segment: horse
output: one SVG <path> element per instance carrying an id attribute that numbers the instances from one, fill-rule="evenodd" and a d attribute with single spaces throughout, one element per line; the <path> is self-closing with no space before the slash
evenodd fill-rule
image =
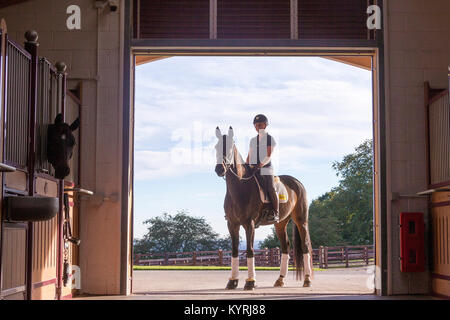
<path id="1" fill-rule="evenodd" d="M 223 136 L 218 126 L 215 133 L 218 140 L 216 147 L 216 164 L 215 171 L 218 176 L 225 178 L 227 189 L 224 202 L 225 216 L 232 243 L 231 275 L 225 289 L 236 289 L 238 285 L 239 262 L 238 251 L 240 225 L 244 228 L 246 236 L 248 276 L 245 283 L 244 290 L 252 290 L 256 287 L 255 272 L 254 247 L 255 222 L 259 219 L 264 207 L 264 203 L 261 199 L 255 175 L 255 168 L 245 164 L 233 141 L 234 133 L 231 126 L 227 134 Z M 279 222 L 275 224 L 275 231 L 281 245 L 281 253 L 280 274 L 273 287 L 283 287 L 288 268 L 289 256 L 289 242 L 287 232 L 287 223 L 293 218 L 293 240 L 294 264 L 297 280 L 301 281 L 304 273 L 304 280 L 303 287 L 310 287 L 312 283 L 312 250 L 308 226 L 308 207 L 305 187 L 300 181 L 291 176 L 282 175 L 278 177 L 286 187 L 288 194 L 288 202 L 280 203 L 279 214 Z"/>
<path id="2" fill-rule="evenodd" d="M 64 179 L 70 172 L 68 161 L 71 159 L 73 153 L 73 149 L 76 143 L 75 138 L 72 132 L 78 129 L 80 122 L 78 118 L 69 125 L 64 122 L 62 114 L 59 114 L 55 117 L 54 124 L 49 124 L 47 130 L 47 156 L 48 162 L 55 168 L 55 177 L 58 179 Z"/>

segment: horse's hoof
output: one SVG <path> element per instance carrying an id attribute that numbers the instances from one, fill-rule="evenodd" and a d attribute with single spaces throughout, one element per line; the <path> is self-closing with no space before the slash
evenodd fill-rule
<path id="1" fill-rule="evenodd" d="M 246 280 L 245 287 L 244 285 L 244 290 L 252 290 L 256 287 L 255 282 L 255 280 Z"/>
<path id="2" fill-rule="evenodd" d="M 230 279 L 227 284 L 226 289 L 233 290 L 231 289 L 236 289 L 238 285 L 238 279 L 232 280 Z"/>
<path id="3" fill-rule="evenodd" d="M 311 281 L 309 276 L 306 276 L 303 284 L 303 287 L 311 287 L 312 285 Z"/>
<path id="4" fill-rule="evenodd" d="M 283 287 L 284 285 L 283 277 L 282 279 L 281 277 L 277 279 L 274 285 L 274 287 Z"/>

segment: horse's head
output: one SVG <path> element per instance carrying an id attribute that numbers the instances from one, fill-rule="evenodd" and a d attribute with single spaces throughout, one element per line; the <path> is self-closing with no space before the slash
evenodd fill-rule
<path id="1" fill-rule="evenodd" d="M 49 163 L 51 163 L 55 170 L 55 177 L 59 179 L 64 179 L 70 172 L 68 162 L 71 158 L 73 153 L 73 148 L 76 144 L 74 135 L 71 133 L 79 127 L 79 120 L 78 118 L 70 125 L 64 122 L 63 119 L 62 114 L 58 114 L 55 119 L 54 124 L 50 124 L 48 127 L 47 144 L 47 156 Z"/>
<path id="2" fill-rule="evenodd" d="M 223 177 L 228 169 L 233 163 L 233 157 L 234 139 L 233 141 L 234 133 L 231 125 L 229 129 L 227 135 L 222 135 L 221 131 L 218 126 L 215 131 L 217 139 L 218 137 L 218 142 L 215 147 L 216 151 L 216 164 L 215 171 L 219 177 Z"/>

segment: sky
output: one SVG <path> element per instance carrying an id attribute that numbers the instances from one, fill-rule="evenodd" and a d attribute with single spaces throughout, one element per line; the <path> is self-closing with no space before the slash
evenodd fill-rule
<path id="1" fill-rule="evenodd" d="M 224 134 L 232 125 L 236 145 L 243 158 L 247 156 L 250 139 L 257 134 L 252 123 L 254 116 L 260 113 L 265 114 L 269 120 L 268 132 L 277 140 L 277 146 L 272 157 L 276 174 L 292 175 L 303 183 L 307 191 L 309 203 L 338 184 L 339 179 L 332 167 L 333 162 L 342 160 L 343 156 L 352 152 L 364 140 L 372 138 L 372 92 L 371 75 L 369 71 L 319 57 L 172 57 L 136 67 L 134 194 L 134 238 L 142 238 L 148 229 L 142 222 L 165 212 L 173 214 L 185 209 L 190 215 L 204 218 L 221 237 L 228 235 L 223 205 L 226 190 L 225 181 L 214 173 L 215 161 L 215 129 L 218 125 Z M 271 231 L 272 226 L 263 226 L 255 230 L 255 240 L 263 240 Z M 245 234 L 241 228 L 241 237 L 245 240 Z"/>

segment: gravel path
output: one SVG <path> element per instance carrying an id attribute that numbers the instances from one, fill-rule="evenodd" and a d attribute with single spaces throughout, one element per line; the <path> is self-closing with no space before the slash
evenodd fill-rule
<path id="1" fill-rule="evenodd" d="M 279 274 L 279 271 L 256 271 L 257 288 L 253 292 L 243 291 L 247 271 L 240 271 L 239 284 L 237 290 L 224 290 L 231 271 L 134 271 L 133 276 L 133 299 L 168 299 L 172 300 L 205 299 L 284 299 L 307 298 L 334 298 L 338 296 L 350 298 L 365 295 L 369 300 L 373 295 L 373 289 L 367 286 L 370 281 L 371 273 L 365 268 L 331 269 L 324 271 L 315 271 L 312 288 L 302 288 L 302 282 L 295 281 L 294 274 L 291 270 L 285 280 L 285 288 L 274 288 L 273 285 Z"/>

